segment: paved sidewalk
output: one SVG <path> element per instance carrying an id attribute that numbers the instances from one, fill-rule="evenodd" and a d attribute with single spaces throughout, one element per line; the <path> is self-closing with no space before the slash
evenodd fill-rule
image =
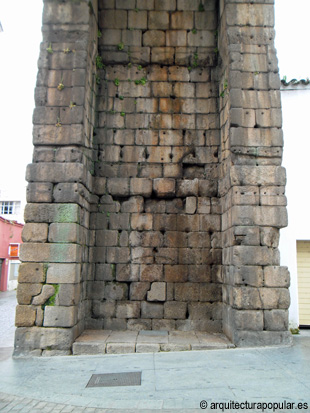
<path id="1" fill-rule="evenodd" d="M 16 297 L 16 290 L 4 292 L 0 291 L 0 348 L 13 346 L 14 341 L 15 325 L 15 309 L 17 304 Z"/>
<path id="2" fill-rule="evenodd" d="M 23 359 L 7 359 L 0 362 L 0 411 L 35 412 L 85 412 L 106 411 L 101 409 L 113 412 L 120 410 L 146 412 L 159 410 L 185 412 L 202 411 L 199 407 L 202 399 L 208 403 L 215 402 L 243 401 L 254 402 L 295 403 L 302 402 L 310 404 L 310 335 L 303 334 L 294 338 L 294 345 L 290 347 L 218 350 L 119 355 L 47 357 Z M 93 374 L 121 373 L 142 372 L 141 385 L 116 387 L 86 387 Z M 220 409 L 212 410 L 208 409 L 204 411 L 221 411 Z M 276 411 L 296 411 L 280 409 Z"/>
<path id="3" fill-rule="evenodd" d="M 8 355 L 0 360 L 0 412 L 75 412 L 144 412 L 197 412 L 201 411 L 216 412 L 223 411 L 220 407 L 210 410 L 211 403 L 237 402 L 266 403 L 297 403 L 289 409 L 277 408 L 275 412 L 290 411 L 310 411 L 310 331 L 303 331 L 300 336 L 295 336 L 293 346 L 266 348 L 209 350 L 195 351 L 122 354 L 107 354 L 96 356 L 74 356 L 27 358 L 13 359 Z M 93 374 L 141 372 L 141 385 L 113 387 L 86 387 Z M 248 411 L 253 412 L 262 412 L 258 407 L 252 410 L 226 409 L 226 412 Z M 309 409 L 296 409 L 298 403 L 308 403 Z M 203 401 L 209 404 L 207 409 L 201 409 L 199 404 Z M 273 411 L 265 408 L 266 413 Z"/>
<path id="4" fill-rule="evenodd" d="M 189 331 L 159 331 L 153 330 L 149 331 L 145 330 L 139 331 L 122 331 L 100 330 L 85 330 L 73 345 L 73 355 L 112 354 L 137 353 L 150 353 L 164 351 L 181 351 L 218 349 L 231 348 L 235 347 L 227 338 L 224 334 L 214 333 L 215 334 L 201 332 Z"/>

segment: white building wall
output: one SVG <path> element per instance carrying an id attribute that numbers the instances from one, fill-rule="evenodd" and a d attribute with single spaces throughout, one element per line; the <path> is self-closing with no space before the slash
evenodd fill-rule
<path id="1" fill-rule="evenodd" d="M 26 202 L 26 187 L 21 186 L 19 187 L 11 186 L 13 187 L 1 188 L 0 189 L 0 202 L 5 201 L 14 201 L 19 202 L 21 203 L 19 213 L 17 214 L 1 214 L 1 209 L 0 212 L 0 216 L 7 220 L 16 221 L 23 224 L 24 222 L 24 210 Z"/>
<path id="2" fill-rule="evenodd" d="M 290 289 L 291 297 L 291 304 L 289 312 L 290 326 L 295 327 L 299 326 L 298 311 L 297 271 L 296 240 L 310 240 L 310 86 L 297 85 L 293 86 L 283 87 L 281 91 L 283 120 L 284 144 L 283 166 L 287 169 L 287 180 L 286 193 L 288 201 L 288 227 L 281 230 L 280 243 L 281 265 L 288 266 L 291 276 L 291 285 Z"/>

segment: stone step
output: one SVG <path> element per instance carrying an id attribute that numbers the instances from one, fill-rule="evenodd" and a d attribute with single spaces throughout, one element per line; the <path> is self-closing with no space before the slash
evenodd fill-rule
<path id="1" fill-rule="evenodd" d="M 73 355 L 88 355 L 111 354 L 138 353 L 142 353 L 176 351 L 187 351 L 221 349 L 227 349 L 235 347 L 223 333 L 212 333 L 189 331 L 190 332 L 178 331 L 158 331 L 154 330 L 130 331 L 94 330 L 85 330 L 77 339 L 73 345 Z"/>

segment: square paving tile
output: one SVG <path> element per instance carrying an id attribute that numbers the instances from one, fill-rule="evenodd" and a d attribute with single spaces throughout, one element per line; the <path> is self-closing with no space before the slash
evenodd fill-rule
<path id="1" fill-rule="evenodd" d="M 112 331 L 106 341 L 108 343 L 129 343 L 136 342 L 137 336 L 138 336 L 138 332 L 134 331 Z"/>
<path id="2" fill-rule="evenodd" d="M 148 343 L 161 344 L 168 343 L 168 332 L 166 331 L 160 331 L 152 330 L 154 331 L 149 331 L 143 330 L 145 331 L 140 331 L 138 336 L 137 339 L 137 343 Z"/>

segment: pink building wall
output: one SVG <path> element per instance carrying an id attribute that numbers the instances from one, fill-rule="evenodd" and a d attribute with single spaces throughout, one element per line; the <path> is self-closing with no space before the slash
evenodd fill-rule
<path id="1" fill-rule="evenodd" d="M 7 291 L 8 277 L 9 261 L 15 261 L 19 259 L 19 257 L 9 257 L 9 244 L 21 244 L 22 240 L 21 235 L 23 227 L 23 224 L 20 224 L 15 221 L 10 221 L 0 217 L 0 258 L 2 261 L 0 285 L 0 291 Z"/>

